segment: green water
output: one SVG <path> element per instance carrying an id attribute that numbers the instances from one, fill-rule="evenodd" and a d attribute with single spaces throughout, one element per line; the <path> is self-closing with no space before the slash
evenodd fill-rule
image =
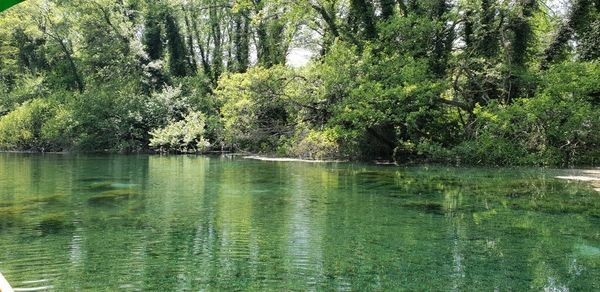
<path id="1" fill-rule="evenodd" d="M 600 290 L 600 194 L 587 184 L 563 181 L 553 177 L 571 173 L 567 170 L 373 166 L 362 164 L 320 164 L 252 161 L 238 158 L 179 156 L 105 156 L 0 154 L 0 270 L 15 287 L 26 288 L 44 287 L 57 291 L 89 290 L 112 291 L 193 291 L 206 290 L 347 291 L 450 290 L 507 291 L 537 290 L 562 291 Z"/>

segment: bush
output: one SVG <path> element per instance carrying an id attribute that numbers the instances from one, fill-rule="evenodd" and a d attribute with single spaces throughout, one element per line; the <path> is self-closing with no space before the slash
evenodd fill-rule
<path id="1" fill-rule="evenodd" d="M 336 129 L 328 128 L 322 131 L 313 130 L 303 131 L 297 138 L 292 140 L 287 151 L 287 155 L 308 159 L 331 159 L 338 158 L 341 156 L 339 140 L 340 136 Z"/>
<path id="2" fill-rule="evenodd" d="M 287 138 L 295 129 L 290 121 L 292 113 L 292 106 L 291 97 L 287 90 L 293 80 L 290 69 L 280 66 L 276 66 L 268 69 L 259 67 L 249 69 L 246 73 L 226 75 L 219 81 L 219 85 L 215 92 L 216 98 L 223 104 L 221 110 L 224 132 L 222 137 L 226 146 L 235 149 L 265 152 L 274 152 L 282 138 Z"/>
<path id="3" fill-rule="evenodd" d="M 75 95 L 70 102 L 70 107 L 73 109 L 74 117 L 78 124 L 76 144 L 79 150 L 90 151 L 99 151 L 117 148 L 117 145 L 123 140 L 131 140 L 126 135 L 132 136 L 134 134 L 132 122 L 126 120 L 127 112 L 128 108 L 124 106 L 126 98 L 130 102 L 134 101 L 134 95 L 127 92 L 123 92 L 119 89 L 114 89 L 111 91 L 107 88 L 102 88 L 98 87 L 81 94 Z"/>
<path id="4" fill-rule="evenodd" d="M 72 142 L 71 140 L 74 123 L 70 111 L 50 101 L 39 99 L 35 99 L 25 103 L 0 119 L 0 148 L 6 150 L 58 151 L 70 146 Z"/>
<path id="5" fill-rule="evenodd" d="M 49 145 L 51 150 L 64 150 L 74 146 L 74 130 L 77 123 L 75 120 L 71 111 L 63 106 L 58 106 L 54 111 L 53 115 L 42 125 L 41 134 L 42 139 Z"/>
<path id="6" fill-rule="evenodd" d="M 570 63 L 558 65 L 552 68 L 542 76 L 544 86 L 540 88 L 534 97 L 529 99 L 521 99 L 506 107 L 496 106 L 490 108 L 488 113 L 482 112 L 478 115 L 484 120 L 478 138 L 478 144 L 490 143 L 489 140 L 496 140 L 512 149 L 514 164 L 568 165 L 579 164 L 588 165 L 596 163 L 600 155 L 600 110 L 597 105 L 599 101 L 600 89 L 597 78 L 600 74 L 600 65 L 593 63 Z"/>
<path id="7" fill-rule="evenodd" d="M 600 159 L 600 121 L 600 110 L 585 102 L 571 103 L 563 103 L 556 99 L 547 95 L 543 95 L 528 99 L 521 99 L 508 106 L 491 105 L 476 112 L 479 124 L 474 138 L 464 141 L 447 152 L 441 151 L 439 147 L 421 145 L 421 149 L 425 155 L 434 160 L 441 161 L 449 159 L 470 164 L 503 165 L 541 165 L 545 166 L 560 165 L 591 165 L 597 163 Z"/>
<path id="8" fill-rule="evenodd" d="M 43 77 L 39 76 L 24 75 L 22 79 L 18 80 L 18 82 L 10 93 L 4 93 L 0 91 L 1 96 L 0 99 L 0 115 L 15 109 L 19 106 L 27 101 L 42 97 L 48 95 L 48 88 L 45 86 Z"/>
<path id="9" fill-rule="evenodd" d="M 161 152 L 194 153 L 205 151 L 210 145 L 208 141 L 204 139 L 205 125 L 205 118 L 203 114 L 199 112 L 192 112 L 185 116 L 184 120 L 168 124 L 166 127 L 153 130 L 149 133 L 152 137 L 150 140 L 150 146 Z"/>
<path id="10" fill-rule="evenodd" d="M 600 160 L 600 110 L 600 85 L 597 81 L 600 71 L 600 66 L 596 63 L 583 62 L 556 65 L 540 77 L 543 84 L 532 98 L 521 98 L 508 105 L 491 103 L 486 106 L 476 108 L 474 112 L 477 123 L 474 136 L 459 143 L 453 147 L 444 147 L 430 141 L 424 141 L 417 146 L 419 153 L 430 160 L 446 162 L 452 161 L 470 164 L 503 165 L 541 165 L 545 166 L 590 165 L 597 164 Z"/>

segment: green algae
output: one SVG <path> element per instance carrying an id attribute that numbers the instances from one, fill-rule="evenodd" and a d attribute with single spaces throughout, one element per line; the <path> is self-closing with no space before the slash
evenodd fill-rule
<path id="1" fill-rule="evenodd" d="M 39 221 L 37 225 L 38 230 L 44 235 L 53 234 L 61 232 L 65 230 L 70 229 L 74 226 L 72 224 L 67 218 L 66 213 L 50 213 L 44 215 Z"/>
<path id="2" fill-rule="evenodd" d="M 25 214 L 33 208 L 32 206 L 22 205 L 12 205 L 10 206 L 0 207 L 0 229 L 16 226 L 21 224 L 24 222 Z"/>
<path id="3" fill-rule="evenodd" d="M 88 183 L 89 182 L 99 182 L 103 181 L 110 180 L 110 178 L 104 177 L 88 177 L 84 178 L 76 179 L 78 180 L 76 181 Z"/>
<path id="4" fill-rule="evenodd" d="M 575 245 L 575 250 L 578 255 L 586 257 L 600 257 L 600 248 L 598 247 L 592 246 L 588 244 L 580 243 L 579 243 Z"/>
<path id="5" fill-rule="evenodd" d="M 112 187 L 116 189 L 131 188 L 139 187 L 138 186 L 138 184 L 130 183 L 118 182 L 114 182 L 116 183 L 112 183 L 111 186 Z"/>
<path id="6" fill-rule="evenodd" d="M 15 204 L 14 201 L 3 201 L 5 202 L 0 202 L 0 208 L 7 207 L 15 206 L 13 205 Z"/>
<path id="7" fill-rule="evenodd" d="M 128 189 L 115 189 L 117 190 L 104 191 L 97 195 L 91 196 L 93 197 L 88 198 L 88 203 L 95 205 L 103 205 L 112 204 L 119 201 L 122 201 L 136 198 L 140 196 L 140 193 L 134 190 Z"/>
<path id="8" fill-rule="evenodd" d="M 24 202 L 33 203 L 42 203 L 46 204 L 55 203 L 60 203 L 65 200 L 66 196 L 65 194 L 52 194 L 48 195 L 40 196 L 25 199 Z"/>
<path id="9" fill-rule="evenodd" d="M 592 218 L 596 219 L 600 219 L 600 209 L 592 209 L 594 210 L 590 210 L 586 212 L 586 215 Z"/>
<path id="10" fill-rule="evenodd" d="M 427 213 L 436 214 L 440 215 L 444 214 L 444 207 L 441 203 L 429 201 L 410 201 L 401 203 L 402 207 Z"/>
<path id="11" fill-rule="evenodd" d="M 102 182 L 95 182 L 87 186 L 87 189 L 93 191 L 97 192 L 100 191 L 106 191 L 120 189 L 129 189 L 134 188 L 138 186 L 137 184 L 109 181 L 106 181 Z"/>
<path id="12" fill-rule="evenodd" d="M 87 188 L 91 190 L 98 191 L 108 190 L 112 189 L 112 182 L 96 182 L 89 184 Z"/>
<path id="13" fill-rule="evenodd" d="M 0 208 L 0 214 L 5 215 L 20 215 L 34 208 L 33 206 L 27 205 L 11 205 L 13 206 L 1 207 Z"/>
<path id="14" fill-rule="evenodd" d="M 66 196 L 62 194 L 50 194 L 52 195 L 32 196 L 28 196 L 3 202 L 0 206 L 0 229 L 28 224 L 34 218 L 36 213 L 43 210 L 44 206 L 49 204 L 54 205 L 58 205 L 63 202 Z"/>

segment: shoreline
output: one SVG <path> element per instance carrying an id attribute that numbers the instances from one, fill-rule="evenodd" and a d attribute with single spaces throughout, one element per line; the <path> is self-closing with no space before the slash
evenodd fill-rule
<path id="1" fill-rule="evenodd" d="M 244 159 L 263 161 L 280 162 L 295 162 L 316 163 L 338 163 L 349 162 L 346 160 L 313 160 L 296 158 L 284 157 L 276 158 L 278 157 L 271 157 L 255 155 L 250 155 L 248 156 L 243 156 Z"/>
<path id="2" fill-rule="evenodd" d="M 530 168 L 557 169 L 568 170 L 572 172 L 572 175 L 555 176 L 555 178 L 574 181 L 580 181 L 597 182 L 596 186 L 600 192 L 600 166 L 596 165 L 584 165 L 564 166 L 552 165 L 548 166 L 532 165 L 495 165 L 473 164 L 466 163 L 460 164 L 422 160 L 416 161 L 408 161 L 401 163 L 390 160 L 375 159 L 369 160 L 338 159 L 322 160 L 317 160 L 289 157 L 278 157 L 266 155 L 262 155 L 246 152 L 210 151 L 199 153 L 161 153 L 153 151 L 126 152 L 102 151 L 58 151 L 49 152 L 18 150 L 0 150 L 0 154 L 23 154 L 42 155 L 46 154 L 55 155 L 146 155 L 173 156 L 185 155 L 206 156 L 219 156 L 240 157 L 245 159 L 261 161 L 282 162 L 328 163 L 343 163 L 356 162 L 369 163 L 380 166 L 437 165 L 459 167 L 479 167 L 502 168 Z"/>
<path id="3" fill-rule="evenodd" d="M 573 175 L 564 176 L 555 176 L 555 178 L 564 180 L 580 182 L 589 184 L 595 191 L 600 192 L 600 169 L 579 169 L 574 171 Z"/>

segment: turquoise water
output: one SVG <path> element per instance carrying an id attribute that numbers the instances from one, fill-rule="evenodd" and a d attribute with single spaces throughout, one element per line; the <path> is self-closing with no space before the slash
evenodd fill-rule
<path id="1" fill-rule="evenodd" d="M 600 194 L 587 184 L 554 179 L 568 170 L 378 166 L 345 163 L 327 164 L 252 161 L 239 158 L 180 156 L 117 156 L 0 154 L 0 271 L 15 287 L 70 291 L 94 290 L 103 291 L 213 291 L 257 290 L 296 291 L 316 290 L 343 291 L 453 290 L 506 291 L 535 290 L 566 291 L 600 290 Z"/>

